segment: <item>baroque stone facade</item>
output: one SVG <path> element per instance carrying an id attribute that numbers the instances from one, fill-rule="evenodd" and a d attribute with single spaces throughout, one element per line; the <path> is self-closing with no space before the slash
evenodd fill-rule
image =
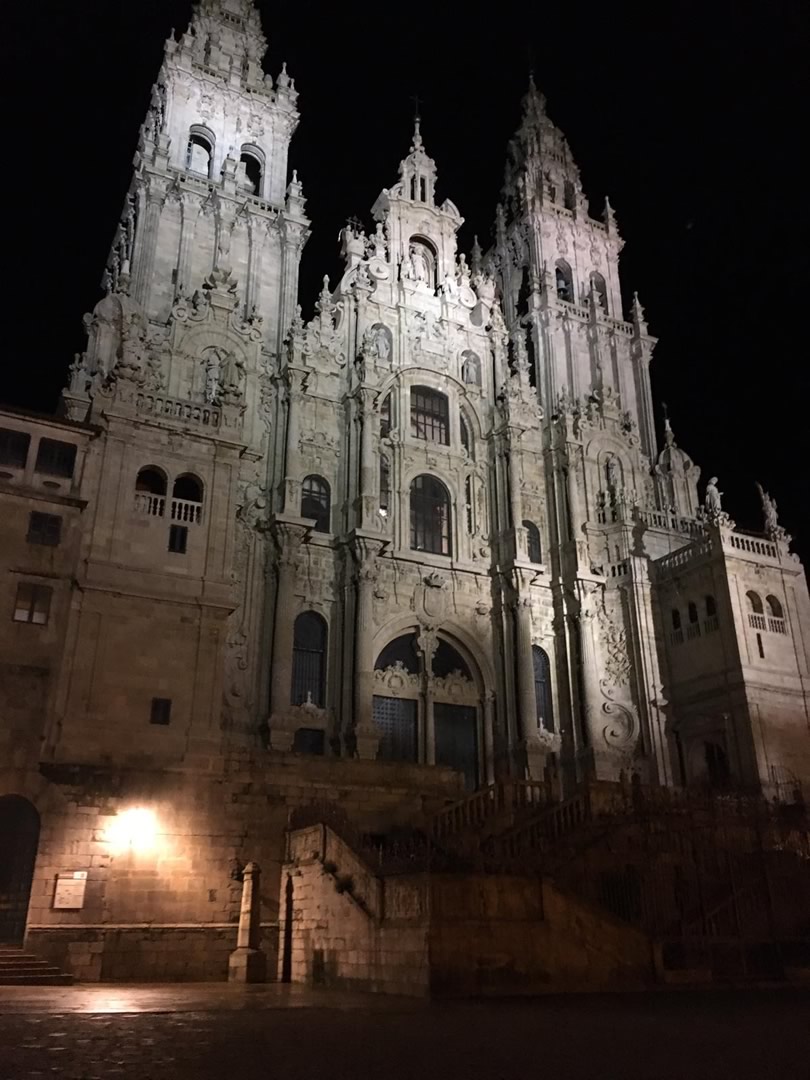
<path id="1" fill-rule="evenodd" d="M 228 867 L 257 858 L 275 897 L 286 809 L 317 797 L 341 801 L 365 824 L 382 829 L 498 778 L 554 779 L 563 794 L 587 776 L 611 780 L 632 772 L 652 785 L 740 784 L 769 791 L 810 778 L 807 629 L 810 611 L 804 573 L 765 491 L 763 535 L 740 533 L 724 510 L 714 477 L 699 497 L 700 470 L 678 446 L 668 420 L 660 450 L 654 425 L 649 368 L 655 343 L 637 295 L 625 319 L 619 283 L 621 239 L 612 207 L 593 219 L 570 148 L 531 82 L 512 144 L 490 250 L 458 250 L 459 208 L 444 197 L 418 123 L 394 183 L 382 190 L 365 225 L 355 219 L 341 232 L 342 276 L 324 286 L 308 322 L 298 306 L 298 267 L 310 228 L 301 184 L 286 159 L 298 118 L 296 89 L 285 68 L 274 80 L 261 69 L 266 40 L 250 0 L 203 0 L 180 39 L 170 38 L 138 143 L 133 179 L 104 277 L 105 296 L 85 319 L 89 345 L 71 366 L 61 420 L 4 413 L 0 468 L 6 584 L 0 797 L 30 800 L 43 820 L 28 933 L 83 950 L 79 969 L 99 978 L 108 924 L 211 928 L 210 961 L 162 974 L 219 973 L 239 906 Z M 172 824 L 163 857 L 166 888 L 127 894 L 144 865 L 109 854 L 112 823 L 128 806 L 150 804 Z M 87 871 L 89 905 L 61 913 L 52 905 L 55 874 Z M 133 973 L 113 947 L 108 971 Z M 274 898 L 263 917 L 275 926 Z"/>

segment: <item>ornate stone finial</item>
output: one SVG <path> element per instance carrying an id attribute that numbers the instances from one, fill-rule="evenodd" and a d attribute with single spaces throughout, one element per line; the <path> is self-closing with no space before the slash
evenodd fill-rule
<path id="1" fill-rule="evenodd" d="M 645 313 L 643 308 L 639 301 L 638 292 L 633 292 L 633 300 L 631 309 L 632 313 L 632 319 L 633 323 L 640 327 L 646 326 Z"/>
<path id="2" fill-rule="evenodd" d="M 480 274 L 482 267 L 482 250 L 480 246 L 477 234 L 475 234 L 471 254 L 471 266 L 473 274 L 477 275 Z"/>
<path id="3" fill-rule="evenodd" d="M 413 152 L 424 147 L 421 135 L 421 119 L 419 115 L 416 115 L 414 122 L 414 133 L 412 138 L 411 151 Z"/>
<path id="4" fill-rule="evenodd" d="M 603 213 L 603 220 L 609 230 L 615 227 L 615 214 L 609 199 L 606 195 Z"/>
<path id="5" fill-rule="evenodd" d="M 288 75 L 285 61 L 282 65 L 282 68 L 277 80 L 277 86 L 282 89 L 287 89 L 290 84 L 290 79 Z"/>

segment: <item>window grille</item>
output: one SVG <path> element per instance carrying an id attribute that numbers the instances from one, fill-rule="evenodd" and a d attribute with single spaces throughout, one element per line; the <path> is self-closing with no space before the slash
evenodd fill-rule
<path id="1" fill-rule="evenodd" d="M 411 536 L 411 549 L 442 555 L 451 555 L 450 524 L 450 500 L 448 492 L 442 483 L 432 476 L 423 474 L 415 478 L 412 484 L 410 496 Z"/>
<path id="2" fill-rule="evenodd" d="M 40 625 L 44 625 L 48 623 L 52 597 L 52 591 L 50 587 L 23 582 L 18 585 L 13 617 L 14 621 Z"/>
<path id="3" fill-rule="evenodd" d="M 327 627 L 323 618 L 315 612 L 310 611 L 301 613 L 296 619 L 294 626 L 292 688 L 291 702 L 294 706 L 309 702 L 321 708 L 325 706 Z"/>
<path id="4" fill-rule="evenodd" d="M 330 487 L 326 480 L 316 475 L 310 475 L 305 478 L 302 486 L 301 517 L 315 520 L 314 531 L 326 533 L 330 532 Z"/>
<path id="5" fill-rule="evenodd" d="M 61 538 L 62 517 L 55 515 L 38 512 L 30 512 L 27 540 L 29 543 L 47 546 L 58 546 Z"/>
<path id="6" fill-rule="evenodd" d="M 414 437 L 449 446 L 449 413 L 448 400 L 445 395 L 426 387 L 414 387 L 411 391 L 411 433 Z"/>

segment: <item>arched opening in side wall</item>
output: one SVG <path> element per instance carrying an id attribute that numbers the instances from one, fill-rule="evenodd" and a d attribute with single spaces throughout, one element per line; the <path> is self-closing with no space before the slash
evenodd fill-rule
<path id="1" fill-rule="evenodd" d="M 40 831 L 40 818 L 36 809 L 30 801 L 19 795 L 0 796 L 0 943 L 18 945 L 23 942 Z"/>

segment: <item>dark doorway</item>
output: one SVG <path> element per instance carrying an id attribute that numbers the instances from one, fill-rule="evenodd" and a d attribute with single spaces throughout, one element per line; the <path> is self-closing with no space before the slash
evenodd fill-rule
<path id="1" fill-rule="evenodd" d="M 472 706 L 464 706 L 447 703 L 434 702 L 435 748 L 435 760 L 438 765 L 450 766 L 464 773 L 466 790 L 472 791 L 476 789 L 478 781 L 477 722 L 476 709 Z"/>
<path id="2" fill-rule="evenodd" d="M 37 810 L 27 799 L 17 795 L 0 796 L 0 943 L 21 944 L 24 936 L 33 875 L 39 839 L 40 819 Z"/>

